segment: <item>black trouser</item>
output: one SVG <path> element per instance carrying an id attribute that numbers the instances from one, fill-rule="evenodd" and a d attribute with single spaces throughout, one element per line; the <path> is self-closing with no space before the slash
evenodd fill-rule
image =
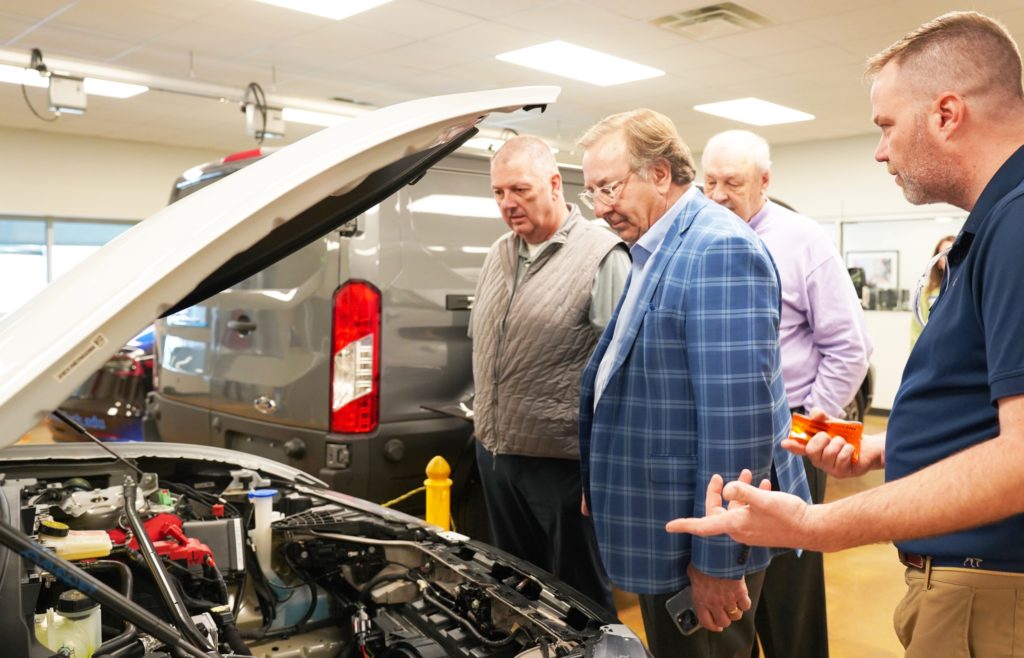
<path id="1" fill-rule="evenodd" d="M 829 654 L 824 575 L 822 553 L 803 551 L 800 557 L 791 551 L 775 557 L 767 569 L 760 603 L 756 616 L 756 630 L 766 658 L 827 658 Z M 803 459 L 812 500 L 816 504 L 823 502 L 826 488 L 826 473 L 814 467 L 808 459 Z M 750 655 L 754 658 L 760 656 L 756 643 Z M 803 413 L 801 408 L 792 410 Z"/>
<path id="2" fill-rule="evenodd" d="M 582 493 L 579 460 L 506 455 L 493 455 L 477 442 L 477 460 L 495 546 L 542 568 L 581 592 L 615 615 L 616 611 L 610 583 L 600 558 L 591 519 L 582 515 L 580 510 Z"/>
<path id="3" fill-rule="evenodd" d="M 753 607 L 722 632 L 711 632 L 702 628 L 690 636 L 681 635 L 665 608 L 665 602 L 675 594 L 639 595 L 640 606 L 650 652 L 656 658 L 745 658 L 750 655 L 751 647 L 756 646 L 754 620 L 764 577 L 764 570 L 746 576 L 747 588 Z"/>

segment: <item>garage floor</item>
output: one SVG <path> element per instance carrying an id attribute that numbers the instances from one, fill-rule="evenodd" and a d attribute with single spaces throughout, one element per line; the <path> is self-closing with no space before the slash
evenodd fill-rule
<path id="1" fill-rule="evenodd" d="M 896 658 L 904 654 L 892 627 L 892 612 L 904 594 L 903 568 L 897 561 L 895 548 L 890 544 L 878 544 L 825 555 L 826 594 L 831 658 Z M 883 475 L 879 470 L 864 477 L 845 480 L 829 479 L 826 491 L 826 501 L 836 500 L 883 483 Z M 639 608 L 634 595 L 616 591 L 620 618 L 643 638 L 644 632 Z M 868 417 L 866 431 L 870 433 L 885 430 L 886 418 Z"/>

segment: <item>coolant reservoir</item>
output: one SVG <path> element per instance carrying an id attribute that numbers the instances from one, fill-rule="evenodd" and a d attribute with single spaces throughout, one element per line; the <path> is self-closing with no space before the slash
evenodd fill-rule
<path id="1" fill-rule="evenodd" d="M 254 509 L 254 529 L 250 532 L 256 551 L 259 564 L 263 573 L 273 573 L 271 567 L 271 547 L 272 537 L 271 524 L 273 520 L 273 498 L 277 493 L 277 489 L 258 489 L 249 493 L 248 498 Z"/>
<path id="2" fill-rule="evenodd" d="M 112 543 L 108 534 L 103 530 L 87 531 L 80 531 L 70 530 L 66 524 L 47 519 L 40 523 L 38 538 L 40 544 L 55 551 L 58 556 L 68 560 L 76 560 L 105 557 L 111 553 Z"/>
<path id="3" fill-rule="evenodd" d="M 60 595 L 56 611 L 50 607 L 45 614 L 35 615 L 35 634 L 38 641 L 54 653 L 67 649 L 74 658 L 90 658 L 102 641 L 101 607 L 78 590 L 67 590 Z"/>

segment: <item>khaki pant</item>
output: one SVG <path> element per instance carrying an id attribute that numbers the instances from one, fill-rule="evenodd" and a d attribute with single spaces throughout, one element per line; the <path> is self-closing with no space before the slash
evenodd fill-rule
<path id="1" fill-rule="evenodd" d="M 934 568 L 929 571 L 907 568 L 905 575 L 908 591 L 894 613 L 894 625 L 898 638 L 906 650 L 905 658 L 1024 658 L 1024 575 L 962 568 Z"/>

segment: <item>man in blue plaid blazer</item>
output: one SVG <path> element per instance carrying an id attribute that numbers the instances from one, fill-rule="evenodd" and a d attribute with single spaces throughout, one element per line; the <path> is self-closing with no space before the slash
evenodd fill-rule
<path id="1" fill-rule="evenodd" d="M 666 533 L 665 522 L 680 516 L 704 516 L 705 485 L 714 473 L 736 479 L 743 468 L 752 470 L 755 481 L 770 480 L 774 487 L 810 499 L 802 462 L 778 445 L 789 431 L 789 413 L 782 380 L 779 344 L 780 288 L 773 260 L 753 231 L 731 212 L 707 199 L 693 184 L 693 159 L 668 118 L 647 109 L 610 116 L 590 129 L 581 140 L 586 191 L 580 197 L 631 246 L 632 270 L 620 303 L 584 372 L 581 391 L 580 442 L 585 511 L 593 516 L 602 558 L 612 580 L 621 588 L 639 594 L 649 645 L 654 656 L 749 656 L 754 639 L 753 612 L 772 550 L 741 545 L 724 536 L 704 538 Z M 704 629 L 689 637 L 679 633 L 665 609 L 665 601 L 690 584 L 695 611 Z"/>

